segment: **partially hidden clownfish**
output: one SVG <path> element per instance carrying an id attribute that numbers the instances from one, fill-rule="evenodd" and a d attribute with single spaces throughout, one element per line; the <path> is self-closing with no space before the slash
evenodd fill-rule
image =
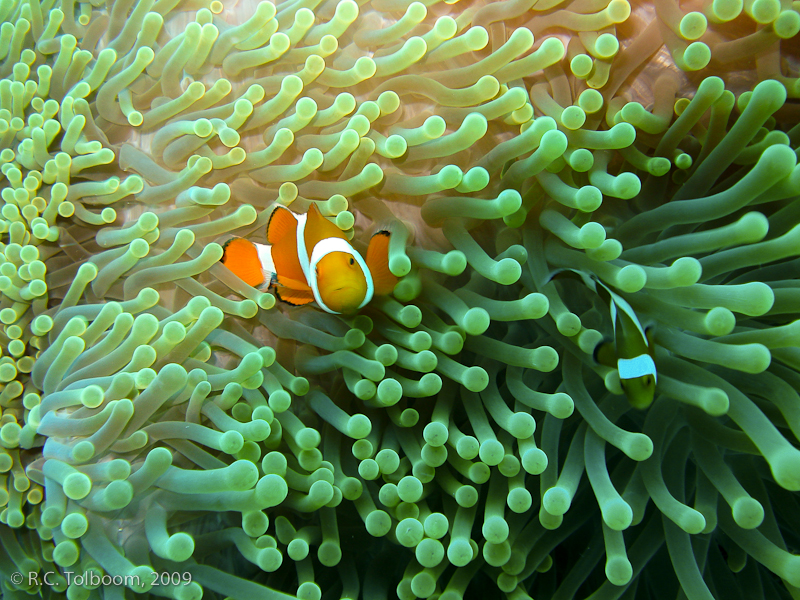
<path id="1" fill-rule="evenodd" d="M 596 278 L 580 271 L 565 269 L 577 274 L 584 283 L 602 297 L 606 296 L 609 307 L 614 336 L 614 340 L 602 342 L 595 348 L 594 357 L 597 362 L 618 371 L 621 387 L 631 405 L 638 409 L 647 409 L 653 403 L 657 378 L 657 372 L 654 358 L 655 350 L 650 334 L 650 329 L 643 328 L 634 310 L 627 301 Z"/>
<path id="2" fill-rule="evenodd" d="M 651 340 L 650 329 L 643 328 L 630 304 L 620 296 L 601 284 L 611 296 L 610 309 L 614 335 L 614 342 L 604 342 L 597 346 L 594 355 L 598 362 L 612 368 L 617 367 L 621 386 L 629 402 L 636 409 L 647 409 L 654 401 L 657 373 L 654 357 L 654 345 Z"/>
<path id="3" fill-rule="evenodd" d="M 273 212 L 267 225 L 267 244 L 258 244 L 242 238 L 233 238 L 224 245 L 222 263 L 249 285 L 263 289 L 274 287 L 279 298 L 290 305 L 303 305 L 316 301 L 320 308 L 332 314 L 351 314 L 367 305 L 374 295 L 390 294 L 398 280 L 388 268 L 388 250 L 390 231 L 379 231 L 372 237 L 367 252 L 366 260 L 354 249 L 340 229 L 322 216 L 313 203 L 307 214 L 297 214 L 284 207 L 277 207 Z"/>

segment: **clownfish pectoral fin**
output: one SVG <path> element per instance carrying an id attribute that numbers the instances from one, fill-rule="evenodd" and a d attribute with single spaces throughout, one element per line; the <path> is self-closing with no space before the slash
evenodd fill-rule
<path id="1" fill-rule="evenodd" d="M 279 299 L 291 305 L 300 306 L 307 304 L 314 301 L 314 295 L 309 291 L 292 289 L 284 286 L 278 285 L 276 288 L 276 292 Z"/>
<path id="2" fill-rule="evenodd" d="M 398 281 L 398 278 L 390 272 L 388 251 L 390 238 L 390 233 L 387 231 L 379 231 L 371 238 L 368 248 L 366 258 L 366 263 L 370 271 L 373 280 L 374 288 L 375 295 L 385 295 L 391 293 Z"/>
<path id="3" fill-rule="evenodd" d="M 612 368 L 617 368 L 617 359 L 615 345 L 612 341 L 603 341 L 595 348 L 594 355 L 594 359 L 600 364 Z"/>
<path id="4" fill-rule="evenodd" d="M 260 259 L 255 245 L 250 241 L 240 238 L 233 238 L 226 243 L 223 248 L 223 255 L 221 261 L 225 266 L 246 283 L 253 287 L 258 287 L 265 283 L 265 277 Z"/>
<path id="5" fill-rule="evenodd" d="M 280 206 L 273 210 L 267 225 L 267 239 L 269 244 L 275 245 L 288 236 L 294 239 L 296 235 L 297 225 L 297 220 L 291 211 L 284 207 Z"/>

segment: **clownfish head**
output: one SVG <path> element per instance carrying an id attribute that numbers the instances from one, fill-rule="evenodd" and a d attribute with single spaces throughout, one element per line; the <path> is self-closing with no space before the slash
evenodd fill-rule
<path id="1" fill-rule="evenodd" d="M 320 298 L 329 309 L 337 313 L 350 314 L 356 312 L 366 297 L 368 287 L 364 272 L 359 264 L 352 255 L 344 252 L 334 251 L 322 257 L 316 265 L 317 277 L 317 284 Z"/>
<path id="2" fill-rule="evenodd" d="M 654 399 L 656 383 L 654 375 L 650 374 L 646 374 L 639 377 L 628 379 L 621 379 L 620 382 L 622 389 L 626 396 L 629 402 L 634 408 L 642 410 L 648 408 L 652 403 Z"/>

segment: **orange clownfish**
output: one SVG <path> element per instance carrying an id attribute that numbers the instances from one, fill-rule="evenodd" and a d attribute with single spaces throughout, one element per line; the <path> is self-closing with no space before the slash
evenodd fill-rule
<path id="1" fill-rule="evenodd" d="M 390 294 L 398 280 L 388 269 L 388 247 L 390 235 L 389 231 L 381 231 L 372 236 L 365 259 L 350 244 L 341 230 L 322 216 L 314 203 L 307 214 L 297 214 L 284 207 L 279 207 L 274 210 L 267 225 L 267 245 L 255 243 L 241 238 L 235 238 L 225 243 L 222 263 L 250 286 L 263 288 L 274 286 L 279 299 L 293 305 L 304 305 L 314 301 L 324 310 L 333 314 L 351 314 L 364 307 L 375 295 Z"/>

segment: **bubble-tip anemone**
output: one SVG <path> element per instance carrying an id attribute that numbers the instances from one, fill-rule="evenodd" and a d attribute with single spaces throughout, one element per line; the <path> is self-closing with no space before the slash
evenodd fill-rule
<path id="1" fill-rule="evenodd" d="M 3 595 L 66 593 L 71 600 L 152 594 L 186 600 L 208 597 L 254 598 L 512 598 L 786 598 L 799 594 L 797 494 L 800 489 L 797 259 L 800 192 L 797 43 L 800 21 L 797 6 L 771 0 L 631 5 L 625 0 L 468 3 L 383 0 L 226 4 L 220 1 L 12 2 L 0 6 L 0 171 L 4 177 L 0 226 L 0 540 Z M 314 204 L 361 249 L 377 226 L 392 231 L 388 266 L 400 280 L 394 291 L 349 319 L 277 303 L 271 293 L 248 286 L 220 263 L 223 242 L 237 235 L 263 242 L 265 224 L 277 204 L 302 213 Z M 624 298 L 651 335 L 658 372 L 655 402 L 644 412 L 629 407 L 616 370 L 595 362 L 594 350 L 613 334 L 607 303 L 582 279 L 552 277 L 563 270 L 581 272 Z"/>

